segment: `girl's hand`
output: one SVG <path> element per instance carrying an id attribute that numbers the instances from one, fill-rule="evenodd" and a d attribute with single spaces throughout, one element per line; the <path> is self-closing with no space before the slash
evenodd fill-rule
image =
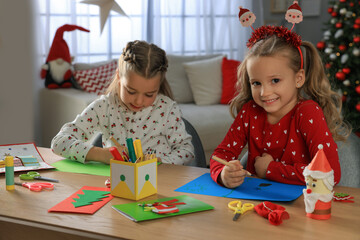
<path id="1" fill-rule="evenodd" d="M 255 159 L 255 163 L 254 165 L 257 176 L 261 178 L 265 178 L 266 177 L 266 173 L 268 166 L 270 163 L 270 162 L 274 161 L 273 157 L 270 155 L 266 153 L 263 153 L 261 157 L 259 156 L 258 155 Z"/>
<path id="2" fill-rule="evenodd" d="M 90 160 L 100 162 L 102 162 L 106 164 L 110 164 L 110 159 L 112 159 L 114 158 L 110 152 L 109 149 L 111 148 L 106 148 L 94 147 L 90 149 L 86 157 L 86 160 Z M 121 147 L 116 147 L 118 150 L 121 155 L 123 150 L 124 151 L 126 150 L 126 146 L 119 146 Z"/>
<path id="3" fill-rule="evenodd" d="M 242 165 L 241 165 L 239 160 L 233 160 L 229 162 L 230 164 L 224 167 L 220 175 L 219 182 L 228 188 L 235 188 L 241 185 L 244 181 L 245 177 L 247 174 L 246 170 L 244 170 Z"/>

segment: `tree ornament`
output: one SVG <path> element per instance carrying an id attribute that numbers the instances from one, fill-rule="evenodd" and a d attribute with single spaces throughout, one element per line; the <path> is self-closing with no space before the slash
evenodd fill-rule
<path id="1" fill-rule="evenodd" d="M 339 22 L 335 24 L 335 27 L 338 28 L 342 28 L 342 26 L 343 26 L 341 22 Z"/>
<path id="2" fill-rule="evenodd" d="M 356 18 L 358 19 L 355 19 L 355 24 L 360 24 L 360 18 Z"/>
<path id="3" fill-rule="evenodd" d="M 355 29 L 360 29 L 360 24 L 354 24 L 353 27 Z"/>
<path id="4" fill-rule="evenodd" d="M 360 85 L 358 85 L 355 89 L 355 90 L 360 96 Z"/>
<path id="5" fill-rule="evenodd" d="M 334 36 L 336 38 L 338 38 L 342 36 L 343 35 L 343 31 L 344 30 L 340 29 L 338 30 L 337 30 Z"/>
<path id="6" fill-rule="evenodd" d="M 326 69 L 330 69 L 332 64 L 330 63 L 326 63 L 325 66 Z"/>
<path id="7" fill-rule="evenodd" d="M 327 48 L 323 51 L 327 54 L 330 54 L 334 51 L 332 49 L 328 47 L 329 48 Z"/>
<path id="8" fill-rule="evenodd" d="M 324 49 L 325 47 L 325 42 L 323 41 L 321 41 L 317 43 L 316 47 L 320 50 Z"/>
<path id="9" fill-rule="evenodd" d="M 356 37 L 354 37 L 353 40 L 355 43 L 359 43 L 360 41 L 360 37 L 358 36 Z"/>
<path id="10" fill-rule="evenodd" d="M 333 6 L 334 10 L 337 10 L 338 9 L 338 5 L 336 4 Z"/>
<path id="11" fill-rule="evenodd" d="M 348 74 L 352 71 L 351 70 L 350 68 L 343 68 L 342 71 L 343 72 L 346 74 Z"/>
<path id="12" fill-rule="evenodd" d="M 343 103 L 346 101 L 347 97 L 344 95 L 342 95 L 341 99 Z"/>
<path id="13" fill-rule="evenodd" d="M 348 18 L 352 17 L 353 13 L 354 12 L 348 11 L 345 15 L 345 17 Z M 346 20 L 348 19 L 344 19 Z"/>
<path id="14" fill-rule="evenodd" d="M 342 8 L 342 10 L 341 8 L 339 12 L 341 15 L 345 15 L 347 11 L 347 9 L 345 8 Z"/>
<path id="15" fill-rule="evenodd" d="M 346 45 L 342 45 L 344 44 L 340 45 L 339 46 L 339 50 L 341 51 L 345 51 L 346 49 Z"/>
<path id="16" fill-rule="evenodd" d="M 344 81 L 346 77 L 344 73 L 340 71 L 336 73 L 335 76 L 338 80 L 343 81 Z"/>
<path id="17" fill-rule="evenodd" d="M 334 10 L 334 8 L 330 7 L 326 10 L 329 11 L 327 12 L 331 14 Z"/>
<path id="18" fill-rule="evenodd" d="M 349 85 L 350 87 L 351 83 L 347 78 L 343 83 L 344 85 L 348 87 Z"/>
<path id="19" fill-rule="evenodd" d="M 354 5 L 353 1 L 352 3 L 351 1 L 349 4 L 350 7 L 353 7 Z"/>
<path id="20" fill-rule="evenodd" d="M 337 12 L 332 12 L 331 15 L 333 17 L 337 17 Z"/>
<path id="21" fill-rule="evenodd" d="M 347 1 L 345 0 L 340 0 L 341 3 L 345 3 Z"/>
<path id="22" fill-rule="evenodd" d="M 332 18 L 330 21 L 331 24 L 336 24 L 338 21 L 338 19 L 336 18 Z"/>
<path id="23" fill-rule="evenodd" d="M 354 56 L 359 56 L 360 54 L 360 50 L 358 48 L 354 48 L 352 53 L 353 53 Z"/>
<path id="24" fill-rule="evenodd" d="M 348 61 L 349 57 L 349 55 L 347 54 L 343 54 L 345 55 L 342 55 L 341 59 L 341 63 L 344 64 Z"/>
<path id="25" fill-rule="evenodd" d="M 332 55 L 331 53 L 329 57 L 331 60 L 335 60 L 337 58 L 336 54 L 332 53 Z"/>
<path id="26" fill-rule="evenodd" d="M 356 109 L 359 113 L 360 111 L 360 104 L 359 102 L 356 106 Z"/>

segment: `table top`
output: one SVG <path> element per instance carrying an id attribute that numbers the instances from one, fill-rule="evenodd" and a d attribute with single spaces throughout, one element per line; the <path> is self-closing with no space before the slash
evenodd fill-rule
<path id="1" fill-rule="evenodd" d="M 56 235 L 62 237 L 71 235 L 71 239 L 84 239 L 88 238 L 105 239 L 210 239 L 229 239 L 238 236 L 250 239 L 277 239 L 340 239 L 360 239 L 360 208 L 359 204 L 360 194 L 360 189 L 336 186 L 334 191 L 347 193 L 355 197 L 355 203 L 332 202 L 332 217 L 327 220 L 316 220 L 306 217 L 303 196 L 292 202 L 276 203 L 286 208 L 290 218 L 278 226 L 271 225 L 268 220 L 253 212 L 247 213 L 236 221 L 232 220 L 233 212 L 227 208 L 228 202 L 234 199 L 193 194 L 186 194 L 214 206 L 214 210 L 194 213 L 137 223 L 131 221 L 114 210 L 110 206 L 117 204 L 129 203 L 134 201 L 115 197 L 108 203 L 93 215 L 69 213 L 48 213 L 48 209 L 70 196 L 84 186 L 105 187 L 104 183 L 107 177 L 91 175 L 62 172 L 50 170 L 41 170 L 42 176 L 58 179 L 60 183 L 55 183 L 55 191 L 37 192 L 32 192 L 25 188 L 16 186 L 16 191 L 5 191 L 5 175 L 0 176 L 0 210 L 0 232 L 7 233 L 11 236 L 21 236 L 25 234 L 44 237 L 47 233 L 53 240 Z M 141 200 L 142 201 L 176 196 L 184 194 L 173 190 L 210 171 L 209 169 L 193 167 L 163 164 L 158 166 L 158 193 Z M 63 159 L 45 148 L 38 148 L 46 162 L 51 163 Z M 245 200 L 256 205 L 262 201 Z"/>

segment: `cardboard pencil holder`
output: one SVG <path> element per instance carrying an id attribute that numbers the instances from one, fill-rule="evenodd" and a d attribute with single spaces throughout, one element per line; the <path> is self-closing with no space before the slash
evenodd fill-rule
<path id="1" fill-rule="evenodd" d="M 115 160 L 110 160 L 110 169 L 111 189 L 111 193 L 113 196 L 120 197 L 133 200 L 138 200 L 149 196 L 157 193 L 157 157 L 149 160 L 137 163 L 133 163 Z"/>

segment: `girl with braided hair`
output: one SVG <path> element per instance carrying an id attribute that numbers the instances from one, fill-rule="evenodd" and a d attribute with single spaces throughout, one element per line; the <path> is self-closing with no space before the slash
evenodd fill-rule
<path id="1" fill-rule="evenodd" d="M 114 137 L 121 146 L 116 146 L 120 153 L 125 149 L 127 138 L 140 139 L 144 153 L 156 151 L 156 155 L 165 163 L 177 164 L 181 165 L 194 160 L 194 150 L 191 140 L 191 136 L 186 132 L 184 123 L 181 118 L 181 113 L 179 107 L 172 99 L 172 93 L 165 75 L 168 67 L 168 63 L 165 51 L 155 45 L 142 41 L 134 41 L 128 43 L 120 56 L 117 69 L 114 77 L 105 94 L 93 102 L 72 122 L 66 123 L 52 141 L 51 146 L 56 154 L 84 163 L 85 161 L 90 160 L 108 163 L 112 156 L 108 148 L 115 146 L 110 137 Z M 102 147 L 93 146 L 89 140 L 99 132 L 102 133 Z"/>

